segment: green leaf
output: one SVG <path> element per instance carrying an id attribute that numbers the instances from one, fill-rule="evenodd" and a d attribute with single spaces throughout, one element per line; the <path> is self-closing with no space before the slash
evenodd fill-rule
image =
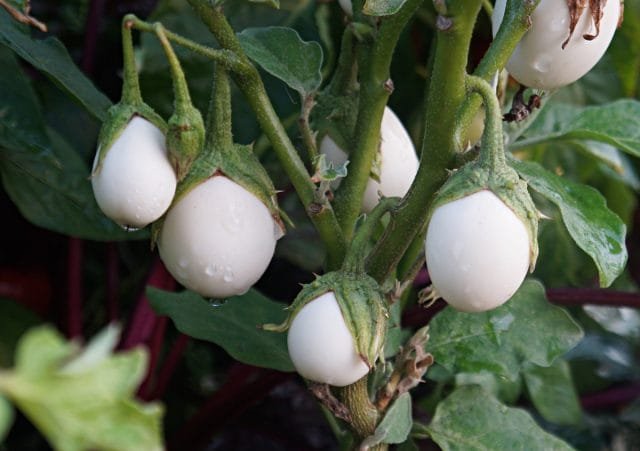
<path id="1" fill-rule="evenodd" d="M 363 12 L 368 15 L 375 16 L 384 16 L 391 15 L 399 11 L 404 4 L 408 0 L 366 0 L 363 8 Z"/>
<path id="2" fill-rule="evenodd" d="M 598 141 L 610 144 L 634 156 L 640 156 L 640 102 L 632 99 L 623 99 L 605 105 L 585 107 L 579 107 L 558 103 L 552 103 L 545 108 L 527 131 L 525 139 L 518 141 L 510 146 L 514 148 L 522 148 L 548 141 L 581 139 Z"/>
<path id="3" fill-rule="evenodd" d="M 547 451 L 563 451 L 572 449 L 568 444 L 546 432 L 538 426 L 528 413 L 520 409 L 507 407 L 477 386 L 464 386 L 457 389 L 448 397 L 438 405 L 434 418 L 427 429 L 432 439 L 445 451 L 484 451 L 507 450 Z"/>
<path id="4" fill-rule="evenodd" d="M 515 381 L 524 366 L 531 363 L 542 366 L 550 366 L 555 359 L 575 346 L 583 336 L 582 330 L 564 310 L 547 302 L 543 286 L 537 281 L 527 280 L 507 303 L 500 307 L 491 311 L 480 313 L 461 313 L 449 307 L 437 315 L 430 323 L 430 338 L 426 350 L 433 354 L 437 363 L 454 373 L 463 372 L 477 373 L 484 370 L 492 372 L 499 376 Z"/>
<path id="5" fill-rule="evenodd" d="M 527 182 L 531 188 L 553 203 L 559 208 L 564 223 L 576 244 L 592 258 L 598 269 L 601 286 L 605 287 L 610 286 L 613 282 L 623 271 L 628 257 L 625 243 L 626 227 L 623 221 L 606 207 L 606 201 L 598 191 L 588 186 L 577 184 L 545 170 L 540 164 L 512 159 L 510 163 Z"/>
<path id="6" fill-rule="evenodd" d="M 50 131 L 52 158 L 34 155 L 35 150 L 24 145 L 8 145 L 0 141 L 0 172 L 5 190 L 25 218 L 36 225 L 60 233 L 93 240 L 120 240 L 141 239 L 147 235 L 144 231 L 130 233 L 125 231 L 119 226 L 104 215 L 96 204 L 89 179 L 89 169 L 76 152 L 58 135 Z"/>
<path id="7" fill-rule="evenodd" d="M 12 406 L 7 399 L 0 395 L 0 445 L 1 445 L 8 433 L 12 425 L 14 418 L 14 411 Z"/>
<path id="8" fill-rule="evenodd" d="M 159 404 L 139 404 L 134 398 L 136 389 L 146 373 L 147 362 L 146 353 L 141 349 L 111 354 L 118 338 L 118 328 L 110 327 L 93 340 L 81 353 L 76 343 L 66 342 L 56 331 L 46 325 L 27 332 L 19 344 L 15 369 L 0 374 L 0 391 L 13 401 L 17 406 L 40 430 L 55 449 L 78 451 L 87 449 L 148 450 L 162 450 L 161 418 L 163 411 Z"/>
<path id="9" fill-rule="evenodd" d="M 280 6 L 280 1 L 278 0 L 248 0 L 252 3 L 261 3 L 265 4 L 274 8 L 279 8 Z"/>
<path id="10" fill-rule="evenodd" d="M 321 70 L 323 58 L 322 48 L 316 41 L 307 42 L 303 41 L 295 30 L 285 27 L 268 27 L 264 28 L 247 28 L 237 35 L 242 47 L 249 57 L 262 67 L 267 72 L 285 82 L 288 86 L 297 91 L 303 97 L 317 90 L 320 86 L 322 81 Z"/>
<path id="11" fill-rule="evenodd" d="M 49 77 L 69 95 L 77 101 L 95 117 L 102 121 L 106 118 L 106 111 L 111 105 L 111 101 L 95 87 L 92 83 L 80 70 L 72 60 L 63 44 L 56 39 L 51 37 L 41 40 L 33 39 L 29 34 L 29 30 L 15 21 L 11 17 L 4 9 L 0 8 L 0 44 L 7 46 L 22 58 Z"/>
<path id="12" fill-rule="evenodd" d="M 568 364 L 565 360 L 558 359 L 552 366 L 546 368 L 533 365 L 525 370 L 524 377 L 531 401 L 545 420 L 560 425 L 579 425 L 582 420 L 582 412 L 580 404 Z"/>
<path id="13" fill-rule="evenodd" d="M 411 395 L 405 392 L 396 399 L 386 412 L 384 417 L 378 425 L 373 435 L 365 439 L 362 444 L 361 448 L 367 449 L 381 443 L 392 444 L 400 444 L 407 440 L 413 424 Z"/>
<path id="14" fill-rule="evenodd" d="M 154 310 L 160 315 L 169 316 L 180 331 L 195 338 L 213 342 L 225 349 L 232 357 L 244 363 L 284 371 L 294 371 L 288 354 L 285 334 L 263 331 L 258 326 L 267 323 L 282 323 L 286 317 L 283 305 L 270 300 L 253 289 L 243 295 L 231 298 L 222 305 L 212 305 L 193 292 L 185 291 L 178 293 L 165 292 L 152 287 L 147 287 L 147 294 Z"/>

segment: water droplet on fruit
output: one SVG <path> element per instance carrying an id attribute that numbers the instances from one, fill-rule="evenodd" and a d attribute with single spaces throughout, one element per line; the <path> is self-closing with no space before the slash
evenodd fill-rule
<path id="1" fill-rule="evenodd" d="M 552 59 L 549 55 L 545 54 L 541 54 L 533 63 L 533 68 L 537 71 L 541 73 L 545 73 L 549 71 L 551 67 Z"/>
<path id="2" fill-rule="evenodd" d="M 189 264 L 188 259 L 185 258 L 181 258 L 178 264 L 180 268 L 185 269 L 189 266 Z"/>
<path id="3" fill-rule="evenodd" d="M 222 220 L 222 224 L 225 229 L 231 234 L 235 234 L 239 232 L 243 225 L 244 207 L 242 204 L 232 203 L 229 207 L 227 214 L 223 216 Z"/>
<path id="4" fill-rule="evenodd" d="M 212 277 L 219 272 L 219 268 L 217 265 L 213 264 L 208 264 L 205 269 L 205 273 L 208 277 Z"/>
<path id="5" fill-rule="evenodd" d="M 215 308 L 223 306 L 227 301 L 227 299 L 214 299 L 212 298 L 208 300 L 208 302 L 210 306 Z"/>
<path id="6" fill-rule="evenodd" d="M 234 279 L 234 274 L 232 269 L 230 266 L 226 266 L 224 269 L 223 280 L 224 282 L 229 283 L 233 281 Z"/>
<path id="7" fill-rule="evenodd" d="M 128 225 L 121 225 L 122 229 L 123 229 L 128 232 L 134 232 L 139 230 L 139 228 Z"/>

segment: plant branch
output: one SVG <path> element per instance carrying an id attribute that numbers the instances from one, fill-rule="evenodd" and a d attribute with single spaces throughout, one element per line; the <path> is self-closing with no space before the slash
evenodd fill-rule
<path id="1" fill-rule="evenodd" d="M 369 273 L 380 282 L 385 280 L 400 260 L 416 235 L 422 230 L 428 214 L 428 208 L 436 191 L 448 177 L 448 170 L 454 161 L 455 148 L 454 133 L 456 126 L 456 113 L 466 99 L 465 82 L 469 46 L 474 24 L 481 7 L 482 0 L 469 0 L 462 2 L 452 2 L 445 15 L 443 10 L 437 20 L 437 40 L 434 64 L 429 86 L 425 111 L 425 129 L 419 169 L 410 191 L 398 207 L 392 212 L 390 223 L 382 237 L 377 243 L 368 261 Z"/>
<path id="2" fill-rule="evenodd" d="M 346 238 L 350 240 L 357 219 L 360 213 L 363 196 L 370 176 L 371 168 L 380 144 L 380 128 L 385 107 L 394 86 L 390 78 L 390 67 L 395 47 L 404 28 L 423 0 L 408 0 L 399 12 L 390 17 L 381 19 L 381 23 L 373 39 L 365 37 L 357 46 L 360 86 L 358 116 L 356 121 L 353 150 L 350 154 L 349 173 L 343 181 L 336 195 L 335 207 L 337 215 Z M 344 33 L 352 33 L 348 29 Z"/>
<path id="3" fill-rule="evenodd" d="M 530 27 L 530 17 L 540 0 L 508 0 L 506 5 L 503 19 L 500 27 L 491 45 L 475 70 L 474 75 L 489 81 L 504 67 L 519 42 Z M 477 95 L 472 95 L 467 98 L 460 111 L 460 117 L 458 125 L 458 132 L 456 137 L 457 151 L 463 151 L 466 144 L 464 139 L 481 104 L 481 98 Z"/>
<path id="4" fill-rule="evenodd" d="M 314 96 L 311 94 L 303 98 L 302 99 L 302 106 L 300 116 L 298 120 L 298 125 L 303 141 L 305 147 L 307 151 L 310 163 L 313 164 L 318 154 L 316 143 L 316 137 L 310 126 L 310 114 L 315 104 Z"/>
<path id="5" fill-rule="evenodd" d="M 19 22 L 36 28 L 43 32 L 47 32 L 48 30 L 46 25 L 35 18 L 29 14 L 30 10 L 29 6 L 22 12 L 18 10 L 11 5 L 5 0 L 0 0 L 0 7 L 4 8 L 15 20 Z"/>
<path id="6" fill-rule="evenodd" d="M 215 37 L 222 48 L 236 55 L 244 70 L 239 72 L 234 70 L 235 80 L 256 115 L 262 129 L 273 145 L 274 150 L 293 185 L 309 216 L 319 233 L 327 249 L 327 264 L 329 270 L 339 268 L 345 253 L 345 240 L 330 203 L 320 205 L 315 202 L 316 189 L 304 164 L 275 111 L 258 72 L 245 55 L 235 34 L 220 8 L 214 7 L 206 0 L 188 0 L 199 16 Z"/>

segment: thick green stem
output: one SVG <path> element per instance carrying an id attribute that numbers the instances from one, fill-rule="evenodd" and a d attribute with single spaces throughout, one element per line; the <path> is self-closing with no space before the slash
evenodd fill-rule
<path id="1" fill-rule="evenodd" d="M 168 40 L 195 53 L 222 64 L 228 69 L 236 73 L 244 73 L 249 69 L 250 63 L 232 51 L 225 49 L 213 49 L 183 37 L 165 29 L 164 33 Z M 124 26 L 137 29 L 141 31 L 154 33 L 154 24 L 149 23 L 141 20 L 132 14 L 128 14 L 123 21 Z M 125 38 L 123 34 L 123 43 Z"/>
<path id="2" fill-rule="evenodd" d="M 124 78 L 122 94 L 122 102 L 130 104 L 142 104 L 143 102 L 140 90 L 138 75 L 136 67 L 131 28 L 132 27 L 126 16 L 122 23 L 123 67 L 123 76 Z"/>
<path id="3" fill-rule="evenodd" d="M 288 136 L 269 99 L 257 69 L 251 64 L 244 53 L 236 36 L 220 8 L 214 7 L 206 0 L 188 0 L 215 37 L 222 48 L 226 49 L 237 55 L 246 71 L 236 72 L 234 79 L 242 91 L 257 117 L 259 124 L 270 141 L 282 165 L 320 235 L 327 249 L 327 266 L 329 270 L 339 268 L 343 260 L 345 249 L 345 240 L 330 204 L 326 203 L 320 205 L 315 202 L 315 187 L 304 164 Z"/>
<path id="4" fill-rule="evenodd" d="M 427 217 L 429 206 L 437 189 L 442 185 L 448 176 L 447 169 L 451 167 L 454 160 L 455 145 L 454 132 L 456 128 L 456 114 L 466 97 L 465 82 L 469 46 L 475 21 L 483 0 L 466 0 L 464 1 L 449 1 L 447 15 L 440 15 L 437 20 L 438 29 L 435 59 L 425 109 L 425 129 L 419 169 L 411 189 L 398 208 L 392 212 L 391 221 L 382 238 L 378 242 L 368 262 L 369 273 L 380 282 L 384 281 L 403 256 L 411 241 L 423 227 Z"/>
<path id="5" fill-rule="evenodd" d="M 530 27 L 530 17 L 540 0 L 507 0 L 503 21 L 490 47 L 475 70 L 474 75 L 489 81 L 504 67 L 519 42 Z M 457 151 L 463 151 L 465 145 L 464 138 L 481 104 L 481 99 L 477 94 L 468 97 L 460 112 L 458 128 Z"/>
<path id="6" fill-rule="evenodd" d="M 479 77 L 475 76 L 468 76 L 466 80 L 466 85 L 468 90 L 481 96 L 486 112 L 486 119 L 479 159 L 480 164 L 486 167 L 490 167 L 496 169 L 504 167 L 506 163 L 504 149 L 502 129 L 502 117 L 498 100 L 493 89 L 486 81 Z"/>
<path id="7" fill-rule="evenodd" d="M 352 236 L 355 223 L 360 213 L 362 201 L 374 159 L 378 150 L 380 139 L 380 127 L 384 110 L 389 96 L 393 90 L 393 84 L 390 78 L 390 66 L 394 50 L 401 33 L 407 23 L 423 0 L 408 0 L 399 12 L 387 18 L 383 18 L 372 42 L 367 38 L 358 44 L 358 60 L 361 89 L 359 96 L 359 104 L 354 139 L 354 148 L 350 154 L 349 173 L 342 183 L 336 197 L 335 205 L 337 215 L 347 240 Z"/>
<path id="8" fill-rule="evenodd" d="M 366 376 L 352 384 L 341 389 L 341 400 L 351 413 L 352 425 L 360 441 L 374 434 L 378 421 L 378 412 L 371 400 L 368 393 L 367 381 L 368 377 Z"/>
<path id="9" fill-rule="evenodd" d="M 357 66 L 355 63 L 355 41 L 353 31 L 351 27 L 346 27 L 343 33 L 338 61 L 336 69 L 332 77 L 328 90 L 335 95 L 344 95 L 349 88 L 357 86 Z"/>
<path id="10" fill-rule="evenodd" d="M 207 115 L 207 132 L 205 149 L 233 149 L 232 122 L 231 90 L 227 71 L 222 64 L 216 63 L 214 74 L 214 82 L 209 108 Z"/>
<path id="11" fill-rule="evenodd" d="M 174 102 L 175 113 L 180 115 L 187 114 L 192 108 L 192 104 L 186 79 L 180 63 L 166 35 L 166 31 L 160 22 L 153 25 L 154 31 L 164 50 L 171 71 L 175 101 Z"/>
<path id="12" fill-rule="evenodd" d="M 310 166 L 313 164 L 318 154 L 315 135 L 310 124 L 310 115 L 312 110 L 315 105 L 314 95 L 309 93 L 306 97 L 301 96 L 302 105 L 300 115 L 298 119 L 298 125 L 303 141 L 305 147 L 307 151 Z"/>
<path id="13" fill-rule="evenodd" d="M 365 270 L 364 266 L 368 245 L 372 237 L 377 225 L 384 215 L 392 209 L 398 202 L 398 198 L 384 198 L 378 204 L 371 213 L 367 215 L 362 225 L 356 232 L 345 258 L 343 266 L 343 270 L 354 273 L 361 273 Z"/>

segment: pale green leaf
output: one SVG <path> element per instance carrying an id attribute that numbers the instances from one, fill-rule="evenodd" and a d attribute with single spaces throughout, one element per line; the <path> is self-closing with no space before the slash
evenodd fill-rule
<path id="1" fill-rule="evenodd" d="M 391 15 L 399 11 L 404 4 L 408 0 L 366 0 L 363 8 L 363 12 L 368 15 L 375 16 L 386 16 Z"/>
<path id="2" fill-rule="evenodd" d="M 383 418 L 378 425 L 373 435 L 365 439 L 361 446 L 365 447 L 372 447 L 380 443 L 393 444 L 400 444 L 407 440 L 413 424 L 411 395 L 407 392 L 398 397 L 388 409 Z"/>
<path id="3" fill-rule="evenodd" d="M 78 344 L 67 342 L 52 328 L 45 326 L 28 331 L 19 343 L 14 370 L 4 372 L 0 380 L 0 393 L 4 393 L 37 427 L 55 449 L 78 451 L 90 449 L 121 450 L 158 450 L 163 449 L 161 427 L 162 407 L 157 404 L 139 404 L 134 398 L 136 390 L 146 372 L 147 362 L 146 352 L 140 349 L 114 354 L 110 352 L 117 337 L 117 328 L 110 328 L 95 339 L 81 352 Z"/>
<path id="4" fill-rule="evenodd" d="M 321 70 L 323 58 L 322 48 L 316 41 L 307 42 L 303 41 L 295 30 L 287 27 L 268 27 L 264 28 L 247 28 L 237 35 L 242 47 L 249 57 L 263 68 L 267 72 L 283 81 L 290 87 L 300 93 L 303 97 L 317 90 L 322 82 Z"/>
<path id="5" fill-rule="evenodd" d="M 553 103 L 549 105 L 540 113 L 531 127 L 527 130 L 525 138 L 512 144 L 511 148 L 522 148 L 549 141 L 558 140 L 592 140 L 607 143 L 635 156 L 640 156 L 640 102 L 632 99 L 623 99 L 608 104 L 596 106 L 580 107 L 558 103 Z"/>
<path id="6" fill-rule="evenodd" d="M 508 450 L 546 451 L 567 451 L 572 449 L 569 445 L 541 429 L 526 411 L 520 409 L 507 407 L 478 386 L 464 386 L 457 389 L 448 397 L 438 405 L 434 418 L 427 429 L 432 439 L 445 451 L 485 451 Z"/>
<path id="7" fill-rule="evenodd" d="M 550 304 L 546 299 L 543 286 L 537 281 L 527 280 L 509 301 L 497 309 L 480 313 L 461 313 L 449 307 L 437 315 L 430 323 L 430 339 L 425 349 L 433 354 L 436 362 L 453 373 L 465 372 L 474 373 L 489 371 L 500 377 L 515 381 L 524 366 L 532 363 L 542 366 L 549 366 L 558 357 L 574 347 L 581 340 L 583 333 L 579 325 L 561 308 Z"/>
<path id="8" fill-rule="evenodd" d="M 14 411 L 12 406 L 7 399 L 0 395 L 0 445 L 1 445 L 9 431 L 13 423 L 14 417 Z"/>
<path id="9" fill-rule="evenodd" d="M 566 361 L 558 359 L 551 367 L 530 366 L 524 371 L 524 378 L 531 401 L 544 419 L 550 422 L 562 425 L 579 425 L 582 420 L 582 411 L 569 367 Z"/>
<path id="10" fill-rule="evenodd" d="M 610 286 L 613 282 L 624 270 L 628 256 L 625 242 L 626 234 L 626 227 L 623 221 L 614 213 L 607 208 L 605 198 L 596 190 L 588 186 L 575 183 L 549 172 L 537 163 L 511 159 L 510 163 L 531 188 L 552 202 L 559 208 L 564 224 L 576 244 L 592 258 L 599 271 L 600 285 L 604 287 Z"/>

